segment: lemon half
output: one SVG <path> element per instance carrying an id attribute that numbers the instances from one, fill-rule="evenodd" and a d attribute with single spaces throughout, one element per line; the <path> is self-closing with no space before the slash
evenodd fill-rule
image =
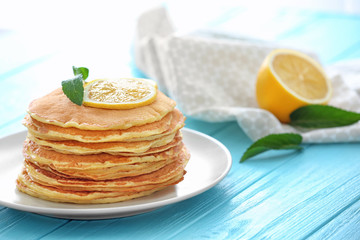
<path id="1" fill-rule="evenodd" d="M 325 104 L 330 100 L 332 93 L 332 89 L 331 84 L 320 64 L 307 55 L 297 51 L 286 49 L 279 49 L 271 52 L 265 59 L 258 73 L 256 85 L 256 96 L 259 107 L 267 110 L 273 113 L 281 122 L 286 123 L 290 122 L 290 114 L 295 110 L 300 107 L 311 104 Z"/>
<path id="2" fill-rule="evenodd" d="M 120 78 L 118 79 L 100 79 L 94 80 L 84 85 L 84 98 L 83 105 L 93 107 L 99 108 L 114 109 L 130 109 L 139 107 L 144 106 L 150 104 L 155 101 L 157 94 L 157 85 L 154 81 L 145 79 L 135 78 Z"/>

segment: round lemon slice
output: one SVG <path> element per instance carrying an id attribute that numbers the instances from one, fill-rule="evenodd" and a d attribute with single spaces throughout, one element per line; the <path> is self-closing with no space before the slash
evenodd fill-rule
<path id="1" fill-rule="evenodd" d="M 84 85 L 84 98 L 83 105 L 93 107 L 99 108 L 114 109 L 130 109 L 148 105 L 155 101 L 157 94 L 157 84 L 153 81 L 145 79 L 133 78 L 120 78 L 118 79 L 100 79 L 94 80 Z"/>
<path id="2" fill-rule="evenodd" d="M 286 123 L 290 122 L 290 114 L 295 110 L 300 107 L 311 104 L 325 104 L 330 100 L 332 92 L 332 87 L 330 82 L 320 64 L 310 57 L 297 51 L 286 49 L 279 49 L 271 52 L 265 59 L 258 73 L 256 85 L 256 96 L 259 107 L 267 110 L 273 113 L 281 122 Z"/>

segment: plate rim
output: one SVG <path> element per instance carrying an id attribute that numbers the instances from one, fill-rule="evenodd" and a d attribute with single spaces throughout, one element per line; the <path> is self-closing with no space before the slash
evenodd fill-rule
<path id="1" fill-rule="evenodd" d="M 138 204 L 138 205 L 97 208 L 83 208 L 79 209 L 73 208 L 62 208 L 50 207 L 30 206 L 6 201 L 6 202 L 0 199 L 0 205 L 10 208 L 23 211 L 44 215 L 48 216 L 52 216 L 69 219 L 95 219 L 89 216 L 105 215 L 113 215 L 138 211 L 143 212 L 149 211 L 175 203 L 180 202 L 198 195 L 210 189 L 219 183 L 227 175 L 231 168 L 232 164 L 232 159 L 230 151 L 226 147 L 225 145 L 213 137 L 198 131 L 184 127 L 181 131 L 190 134 L 200 136 L 214 143 L 222 149 L 226 156 L 225 169 L 217 178 L 205 187 L 181 196 L 159 200 L 159 201 Z M 13 137 L 16 135 L 26 134 L 27 130 L 23 130 L 0 138 L 0 141 Z M 68 218 L 67 215 L 76 216 L 87 215 L 88 217 L 83 218 Z M 65 203 L 67 204 L 76 205 L 71 203 Z M 101 220 L 105 218 L 97 218 Z M 115 218 L 115 216 L 110 218 Z"/>

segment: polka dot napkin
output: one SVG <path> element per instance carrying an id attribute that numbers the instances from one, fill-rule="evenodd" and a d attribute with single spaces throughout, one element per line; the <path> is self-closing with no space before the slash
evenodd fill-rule
<path id="1" fill-rule="evenodd" d="M 274 44 L 264 43 L 257 41 L 248 41 L 243 39 L 219 38 L 214 34 L 191 33 L 187 34 L 180 34 L 175 31 L 164 8 L 157 8 L 144 13 L 138 20 L 137 32 L 135 44 L 135 58 L 137 66 L 151 78 L 157 80 L 161 88 L 177 101 L 179 107 L 186 115 L 207 121 L 216 122 L 236 120 L 245 133 L 253 140 L 257 139 L 272 133 L 294 132 L 302 134 L 304 142 L 312 143 L 319 142 L 345 142 L 360 141 L 360 123 L 344 127 L 313 130 L 300 130 L 279 122 L 276 117 L 269 112 L 258 107 L 255 97 L 255 84 L 257 72 L 263 60 L 271 50 L 281 47 Z M 360 79 L 360 61 L 352 64 L 340 64 L 326 69 L 333 85 L 333 95 L 329 105 L 352 111 L 360 112 L 360 84 L 353 79 Z M 352 81 L 345 81 L 352 78 Z"/>

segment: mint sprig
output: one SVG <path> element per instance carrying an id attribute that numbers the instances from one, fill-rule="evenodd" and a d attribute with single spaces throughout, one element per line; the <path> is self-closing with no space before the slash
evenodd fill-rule
<path id="1" fill-rule="evenodd" d="M 360 114 L 355 112 L 348 111 L 328 105 L 308 105 L 297 109 L 291 113 L 290 118 L 291 120 L 289 124 L 296 127 L 311 128 L 327 128 L 347 126 L 360 121 Z M 300 134 L 284 133 L 286 134 L 273 134 L 263 137 L 252 144 L 245 152 L 240 160 L 242 162 L 250 158 L 268 150 L 291 149 L 301 149 L 302 138 Z"/>
<path id="2" fill-rule="evenodd" d="M 243 162 L 248 159 L 254 156 L 269 150 L 290 149 L 303 149 L 300 145 L 302 141 L 302 137 L 300 134 L 288 133 L 285 133 L 281 134 L 271 134 L 260 139 L 253 143 L 245 152 L 239 162 Z"/>
<path id="3" fill-rule="evenodd" d="M 73 66 L 73 72 L 75 76 L 74 78 L 62 81 L 62 89 L 65 95 L 74 103 L 80 106 L 81 106 L 83 102 L 84 92 L 84 82 L 87 78 L 89 74 L 89 70 L 85 67 L 81 67 L 77 68 L 78 67 Z"/>

